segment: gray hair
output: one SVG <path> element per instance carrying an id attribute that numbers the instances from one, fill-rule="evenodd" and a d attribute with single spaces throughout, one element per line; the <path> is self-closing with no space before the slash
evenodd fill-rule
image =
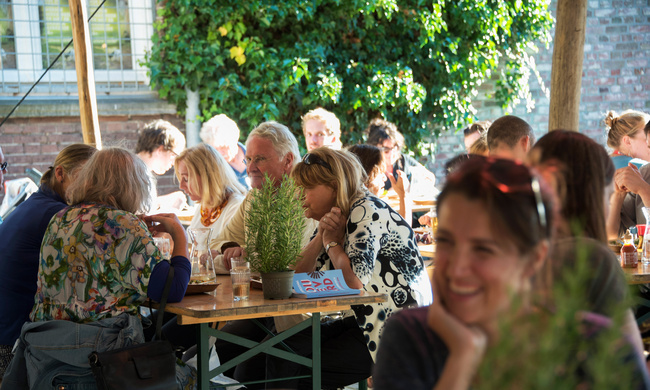
<path id="1" fill-rule="evenodd" d="M 217 138 L 231 138 L 235 143 L 239 139 L 240 131 L 237 124 L 234 121 L 224 114 L 220 114 L 213 117 L 202 125 L 200 132 L 200 137 L 206 144 L 212 145 Z"/>
<path id="2" fill-rule="evenodd" d="M 275 151 L 282 160 L 289 152 L 294 156 L 293 165 L 295 166 L 300 160 L 300 154 L 298 144 L 296 138 L 286 126 L 274 121 L 269 121 L 262 123 L 252 130 L 248 137 L 247 142 L 254 136 L 265 139 L 268 139 L 273 145 Z"/>
<path id="3" fill-rule="evenodd" d="M 78 179 L 68 188 L 67 195 L 70 204 L 87 203 L 100 203 L 133 213 L 142 212 L 149 209 L 151 200 L 149 195 L 150 183 L 148 169 L 143 161 L 133 153 L 123 148 L 113 147 L 97 151 L 81 169 L 78 175 Z"/>

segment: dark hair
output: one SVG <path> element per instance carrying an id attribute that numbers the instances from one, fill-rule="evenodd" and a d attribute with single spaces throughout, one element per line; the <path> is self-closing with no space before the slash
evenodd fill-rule
<path id="1" fill-rule="evenodd" d="M 445 163 L 444 168 L 447 175 L 449 174 L 458 168 L 463 162 L 468 160 L 470 158 L 470 154 L 465 153 L 454 156 Z"/>
<path id="2" fill-rule="evenodd" d="M 532 128 L 527 122 L 520 118 L 512 115 L 506 115 L 495 120 L 489 127 L 487 134 L 487 142 L 489 150 L 493 150 L 501 144 L 505 144 L 509 147 L 514 147 L 524 136 L 529 136 L 531 146 L 534 142 L 534 136 Z"/>
<path id="3" fill-rule="evenodd" d="M 173 150 L 180 146 L 180 149 L 184 149 L 185 145 L 185 138 L 181 132 L 173 125 L 169 122 L 164 120 L 157 120 L 146 125 L 141 131 L 137 141 L 135 152 L 136 154 L 142 152 L 153 153 L 159 146 L 163 146 L 164 150 Z"/>
<path id="4" fill-rule="evenodd" d="M 404 145 L 404 137 L 397 129 L 396 125 L 380 118 L 376 118 L 371 121 L 366 129 L 367 139 L 366 143 L 372 145 L 379 145 L 388 139 L 392 140 L 397 146 L 400 151 Z"/>
<path id="5" fill-rule="evenodd" d="M 646 135 L 647 136 L 650 132 L 650 121 L 648 121 L 645 126 L 644 128 L 644 132 Z"/>
<path id="6" fill-rule="evenodd" d="M 437 209 L 441 208 L 450 194 L 460 194 L 471 200 L 477 200 L 483 202 L 496 231 L 502 236 L 514 243 L 521 254 L 527 254 L 542 241 L 551 238 L 552 234 L 554 207 L 549 193 L 545 190 L 545 186 L 541 186 L 537 195 L 532 187 L 533 179 L 542 184 L 540 178 L 534 176 L 529 168 L 515 161 L 475 155 L 471 155 L 469 159 L 464 162 L 454 171 L 447 176 L 446 183 L 437 199 Z M 541 202 L 540 206 L 544 208 L 540 212 L 537 200 L 541 196 Z"/>
<path id="7" fill-rule="evenodd" d="M 379 189 L 377 188 L 370 188 L 370 185 L 377 176 L 383 172 L 384 156 L 380 149 L 373 145 L 365 144 L 358 144 L 347 147 L 347 150 L 357 156 L 367 175 L 366 186 L 372 193 L 377 193 Z"/>
<path id="8" fill-rule="evenodd" d="M 560 213 L 571 229 L 567 233 L 573 236 L 582 235 L 607 243 L 604 207 L 604 188 L 612 182 L 615 169 L 613 164 L 605 149 L 592 139 L 580 133 L 566 130 L 555 130 L 541 137 L 531 150 L 530 156 L 533 164 L 545 165 L 556 164 L 562 176 L 560 179 L 562 188 Z"/>

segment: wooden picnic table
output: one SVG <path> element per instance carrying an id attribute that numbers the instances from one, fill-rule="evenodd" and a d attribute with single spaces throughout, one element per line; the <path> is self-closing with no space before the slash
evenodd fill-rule
<path id="1" fill-rule="evenodd" d="M 251 288 L 248 300 L 234 301 L 230 276 L 218 275 L 217 280 L 220 285 L 214 292 L 186 296 L 181 302 L 168 304 L 164 311 L 176 314 L 179 325 L 199 324 L 198 363 L 198 371 L 199 389 L 209 390 L 210 379 L 224 372 L 255 355 L 265 353 L 304 365 L 312 368 L 313 389 L 320 389 L 321 380 L 320 363 L 320 313 L 325 312 L 349 310 L 352 305 L 379 303 L 387 301 L 387 295 L 362 291 L 360 295 L 352 295 L 311 299 L 294 297 L 282 300 L 265 300 L 261 290 Z M 271 317 L 311 313 L 311 318 L 288 329 L 261 343 L 245 340 L 208 326 L 214 322 Z M 248 351 L 239 357 L 223 363 L 213 370 L 209 370 L 209 339 L 211 335 L 229 342 L 248 347 Z M 275 346 L 285 339 L 310 326 L 312 327 L 312 359 L 292 354 Z"/>

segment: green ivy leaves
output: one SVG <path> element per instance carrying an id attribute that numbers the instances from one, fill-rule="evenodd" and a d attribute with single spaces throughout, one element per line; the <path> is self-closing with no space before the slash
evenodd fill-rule
<path id="1" fill-rule="evenodd" d="M 198 91 L 201 97 L 201 109 L 205 119 L 223 112 L 238 122 L 244 136 L 256 125 L 267 120 L 277 120 L 288 125 L 298 137 L 302 138 L 300 117 L 310 109 L 321 106 L 335 113 L 341 121 L 344 144 L 361 141 L 368 120 L 380 115 L 397 124 L 412 149 L 432 133 L 455 129 L 474 118 L 472 100 L 481 84 L 494 77 L 497 81 L 496 100 L 506 108 L 523 101 L 530 107 L 532 100 L 527 85 L 534 62 L 529 54 L 540 44 L 548 44 L 553 20 L 547 9 L 549 0 L 454 1 L 342 0 L 283 1 L 259 0 L 241 0 L 236 5 L 224 0 L 169 0 L 161 3 L 152 50 L 145 59 L 152 85 L 158 89 L 160 96 L 176 104 L 181 115 L 185 109 L 185 87 Z"/>

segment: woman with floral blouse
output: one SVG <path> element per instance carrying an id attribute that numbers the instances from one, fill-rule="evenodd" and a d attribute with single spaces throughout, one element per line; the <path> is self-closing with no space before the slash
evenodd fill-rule
<path id="1" fill-rule="evenodd" d="M 149 297 L 158 301 L 161 297 L 170 265 L 176 270 L 168 298 L 170 302 L 178 302 L 183 298 L 190 276 L 191 269 L 187 251 L 187 241 L 183 227 L 174 214 L 162 214 L 139 217 L 135 214 L 147 208 L 149 182 L 146 165 L 129 151 L 119 148 L 108 148 L 95 153 L 79 174 L 79 180 L 68 189 L 67 196 L 71 206 L 62 210 L 53 217 L 47 229 L 42 243 L 35 304 L 30 316 L 33 321 L 66 320 L 81 323 L 100 321 L 126 313 L 137 317 L 139 307 Z M 159 250 L 154 244 L 152 234 L 168 232 L 174 241 L 171 262 L 163 261 Z M 185 387 L 190 388 L 193 378 L 185 378 Z"/>

